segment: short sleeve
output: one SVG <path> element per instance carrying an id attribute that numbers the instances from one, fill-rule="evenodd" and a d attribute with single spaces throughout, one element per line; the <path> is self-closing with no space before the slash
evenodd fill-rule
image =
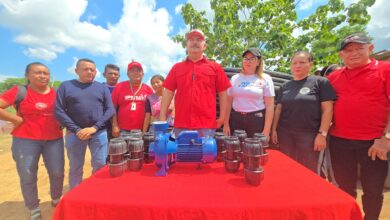
<path id="1" fill-rule="evenodd" d="M 113 105 L 115 109 L 116 109 L 118 105 L 118 101 L 119 101 L 118 99 L 120 90 L 122 89 L 120 88 L 122 84 L 121 83 L 116 86 L 115 87 L 112 92 L 111 94 L 112 100 Z"/>
<path id="2" fill-rule="evenodd" d="M 227 93 L 229 96 L 233 96 L 233 92 L 234 84 L 237 78 L 238 78 L 238 74 L 236 74 L 232 76 L 230 82 L 232 86 L 231 87 L 227 89 Z"/>
<path id="3" fill-rule="evenodd" d="M 390 96 L 390 62 L 382 62 L 384 63 L 379 63 L 385 66 L 383 67 L 382 68 L 382 72 L 385 82 L 386 90 L 386 94 L 389 98 Z"/>
<path id="4" fill-rule="evenodd" d="M 147 97 L 145 105 L 145 113 L 151 113 L 151 105 L 149 100 Z"/>
<path id="5" fill-rule="evenodd" d="M 225 72 L 218 63 L 214 63 L 217 75 L 216 87 L 216 91 L 218 92 L 222 92 L 226 90 L 231 87 L 231 84 Z"/>
<path id="6" fill-rule="evenodd" d="M 326 101 L 335 100 L 336 98 L 336 94 L 328 79 L 326 78 L 320 77 L 322 78 L 318 78 L 319 82 L 320 96 L 320 101 L 322 102 Z"/>
<path id="7" fill-rule="evenodd" d="M 283 95 L 283 91 L 285 86 L 287 82 L 285 82 L 285 83 L 281 85 L 278 91 L 278 95 L 277 97 L 276 104 L 282 104 Z"/>
<path id="8" fill-rule="evenodd" d="M 13 86 L 13 87 L 6 91 L 2 94 L 1 94 L 0 98 L 6 102 L 10 105 L 13 105 L 15 101 L 16 96 L 18 91 L 18 86 Z"/>
<path id="9" fill-rule="evenodd" d="M 268 74 L 264 74 L 263 76 L 265 84 L 264 90 L 263 93 L 264 91 L 264 96 L 267 97 L 271 97 L 275 96 L 275 93 L 274 86 L 272 78 Z"/>
<path id="10" fill-rule="evenodd" d="M 164 88 L 165 88 L 171 91 L 175 91 L 177 87 L 176 74 L 176 70 L 177 64 L 175 64 L 169 72 L 163 84 Z"/>

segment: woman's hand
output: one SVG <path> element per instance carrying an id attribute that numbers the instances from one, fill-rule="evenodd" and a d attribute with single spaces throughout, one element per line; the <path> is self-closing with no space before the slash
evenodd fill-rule
<path id="1" fill-rule="evenodd" d="M 13 125 L 14 125 L 14 129 L 20 126 L 23 122 L 23 118 L 20 116 L 16 115 L 15 120 L 12 121 Z"/>
<path id="2" fill-rule="evenodd" d="M 223 128 L 223 132 L 225 135 L 226 136 L 230 136 L 231 135 L 230 131 L 230 127 L 229 124 L 224 124 Z"/>
<path id="3" fill-rule="evenodd" d="M 272 143 L 277 144 L 278 144 L 278 137 L 277 132 L 275 129 L 273 132 L 272 130 L 271 137 Z"/>

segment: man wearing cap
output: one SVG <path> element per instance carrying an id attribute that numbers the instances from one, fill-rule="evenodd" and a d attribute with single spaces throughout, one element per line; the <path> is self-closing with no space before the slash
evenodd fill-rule
<path id="1" fill-rule="evenodd" d="M 128 64 L 127 74 L 130 80 L 118 83 L 112 93 L 112 99 L 115 110 L 116 108 L 116 113 L 112 119 L 112 134 L 114 137 L 118 137 L 121 131 L 124 132 L 129 131 L 135 129 L 142 129 L 145 116 L 145 109 L 146 97 L 151 94 L 153 94 L 153 90 L 146 84 L 142 83 L 142 79 L 144 75 L 143 68 L 139 62 L 133 61 Z"/>
<path id="2" fill-rule="evenodd" d="M 363 190 L 362 202 L 366 220 L 379 218 L 383 200 L 383 189 L 388 170 L 388 164 L 384 152 L 376 150 L 385 146 L 389 147 L 390 141 L 389 103 L 390 93 L 390 63 L 374 60 L 369 57 L 374 47 L 369 37 L 361 33 L 355 33 L 345 38 L 340 45 L 339 55 L 346 66 L 327 76 L 336 92 L 337 98 L 334 105 L 333 127 L 330 132 L 330 142 L 329 147 L 336 181 L 341 189 L 356 198 L 356 185 L 358 177 L 358 163 L 360 167 L 360 179 Z"/>
<path id="3" fill-rule="evenodd" d="M 80 78 L 63 82 L 57 90 L 57 94 L 55 108 L 55 113 L 57 118 L 60 122 L 67 130 L 65 138 L 65 144 L 69 161 L 69 187 L 71 189 L 78 185 L 82 180 L 86 148 L 88 146 L 91 152 L 91 162 L 94 173 L 103 166 L 105 165 L 107 153 L 107 137 L 106 124 L 114 113 L 110 93 L 106 86 L 98 82 L 94 81 L 96 74 L 96 67 L 94 61 L 87 59 L 81 59 L 77 62 L 75 71 Z"/>
<path id="4" fill-rule="evenodd" d="M 185 60 L 174 65 L 171 69 L 164 83 L 165 89 L 163 93 L 161 110 L 160 115 L 160 120 L 166 120 L 166 113 L 169 105 L 175 93 L 175 112 L 174 133 L 176 137 L 182 130 L 198 130 L 200 136 L 211 136 L 216 128 L 220 127 L 223 123 L 226 112 L 227 96 L 227 90 L 231 85 L 224 71 L 220 65 L 207 59 L 203 54 L 206 48 L 205 36 L 201 30 L 195 29 L 186 34 L 186 48 L 188 55 Z M 220 116 L 216 120 L 216 95 L 218 92 L 220 107 Z"/>

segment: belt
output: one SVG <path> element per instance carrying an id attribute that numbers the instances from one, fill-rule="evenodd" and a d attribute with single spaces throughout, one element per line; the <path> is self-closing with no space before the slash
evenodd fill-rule
<path id="1" fill-rule="evenodd" d="M 233 112 L 238 113 L 242 115 L 252 115 L 253 114 L 265 112 L 265 110 L 263 110 L 265 109 L 251 112 L 240 112 L 233 109 L 232 110 Z"/>

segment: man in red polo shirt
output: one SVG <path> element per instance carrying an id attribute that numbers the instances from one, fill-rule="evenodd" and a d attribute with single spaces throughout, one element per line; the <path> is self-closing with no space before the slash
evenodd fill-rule
<path id="1" fill-rule="evenodd" d="M 390 146 L 390 132 L 389 109 L 390 87 L 390 63 L 378 61 L 370 58 L 369 57 L 374 47 L 369 38 L 365 34 L 357 33 L 349 36 L 344 39 L 341 44 L 339 54 L 345 65 L 346 66 L 328 76 L 329 79 L 336 92 L 337 98 L 334 104 L 333 126 L 330 132 L 330 140 L 329 147 L 336 181 L 341 189 L 356 198 L 356 185 L 358 177 L 358 163 L 360 166 L 360 179 L 363 190 L 362 202 L 366 220 L 373 219 L 378 219 L 381 211 L 383 200 L 383 189 L 388 170 L 388 162 L 384 160 L 376 160 L 370 156 L 373 156 L 372 151 L 384 145 Z M 380 152 L 378 155 L 380 159 L 386 159 Z"/>
<path id="2" fill-rule="evenodd" d="M 227 90 L 231 85 L 224 71 L 219 64 L 209 60 L 202 54 L 206 48 L 205 36 L 201 30 L 195 29 L 186 34 L 186 49 L 188 53 L 188 57 L 182 62 L 175 64 L 170 71 L 164 83 L 165 89 L 163 93 L 161 110 L 160 115 L 160 120 L 166 120 L 166 111 L 175 93 L 175 112 L 174 133 L 176 137 L 182 130 L 198 130 L 201 136 L 211 136 L 216 128 L 220 127 L 223 123 L 226 112 Z M 220 103 L 220 116 L 216 120 L 216 95 L 218 92 Z"/>

